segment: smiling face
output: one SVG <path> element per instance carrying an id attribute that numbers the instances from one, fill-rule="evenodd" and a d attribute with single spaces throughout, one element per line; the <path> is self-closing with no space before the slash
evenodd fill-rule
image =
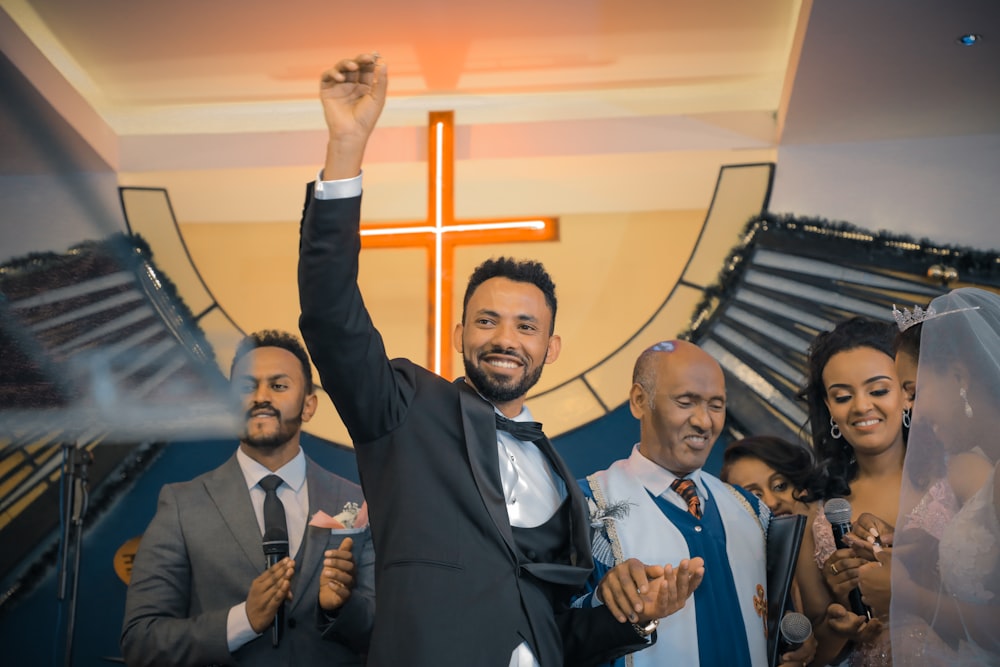
<path id="1" fill-rule="evenodd" d="M 674 341 L 674 351 L 656 353 L 648 362 L 654 365 L 654 386 L 648 388 L 637 382 L 633 385 L 630 395 L 630 410 L 640 422 L 641 433 L 639 448 L 643 456 L 677 475 L 682 476 L 703 466 L 724 425 L 726 400 L 725 383 L 721 367 L 711 356 L 693 344 L 682 341 Z"/>
<path id="2" fill-rule="evenodd" d="M 825 392 L 825 402 L 832 418 L 857 455 L 876 455 L 895 447 L 903 448 L 902 412 L 911 405 L 903 393 L 893 358 L 880 351 L 865 346 L 833 354 L 827 363 L 822 375 Z"/>
<path id="3" fill-rule="evenodd" d="M 771 511 L 773 515 L 778 516 L 793 514 L 808 514 L 809 506 L 796 498 L 796 490 L 788 479 L 760 459 L 748 456 L 744 456 L 728 464 L 726 482 L 742 487 L 760 499 Z"/>
<path id="4" fill-rule="evenodd" d="M 233 368 L 231 384 L 245 414 L 244 430 L 240 437 L 243 450 L 254 459 L 258 453 L 269 455 L 286 448 L 297 452 L 301 424 L 311 419 L 316 407 L 317 399 L 315 394 L 307 394 L 305 378 L 300 360 L 288 350 L 276 347 L 259 347 L 248 352 L 236 362 Z"/>
<path id="5" fill-rule="evenodd" d="M 463 356 L 467 381 L 509 417 L 520 412 L 525 394 L 539 380 L 544 364 L 555 362 L 561 347 L 559 336 L 551 335 L 552 315 L 541 290 L 531 283 L 514 281 L 496 276 L 481 283 L 471 295 L 466 308 L 466 321 L 455 328 L 454 343 Z"/>

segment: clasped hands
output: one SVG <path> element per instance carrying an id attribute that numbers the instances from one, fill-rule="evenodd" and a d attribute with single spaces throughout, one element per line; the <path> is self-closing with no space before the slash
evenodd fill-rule
<path id="1" fill-rule="evenodd" d="M 286 557 L 268 569 L 252 581 L 246 604 L 246 613 L 252 629 L 260 635 L 273 621 L 281 604 L 292 599 L 291 581 L 295 568 L 295 562 L 290 557 Z M 354 572 L 355 566 L 352 552 L 353 540 L 345 537 L 338 548 L 325 551 L 319 586 L 319 603 L 321 608 L 328 613 L 338 610 L 349 598 L 355 583 Z"/>
<path id="2" fill-rule="evenodd" d="M 698 557 L 683 560 L 675 567 L 671 565 L 647 565 L 635 558 L 629 559 L 617 565 L 607 572 L 600 582 L 596 594 L 617 620 L 622 623 L 644 624 L 670 615 L 681 609 L 702 581 L 705 573 L 704 559 Z"/>

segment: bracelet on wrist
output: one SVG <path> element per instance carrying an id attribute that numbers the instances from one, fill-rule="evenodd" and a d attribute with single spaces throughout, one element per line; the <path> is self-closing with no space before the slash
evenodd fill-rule
<path id="1" fill-rule="evenodd" d="M 637 623 L 632 624 L 633 628 L 640 637 L 645 638 L 649 637 L 656 629 L 660 619 L 653 619 L 645 625 L 641 625 Z"/>

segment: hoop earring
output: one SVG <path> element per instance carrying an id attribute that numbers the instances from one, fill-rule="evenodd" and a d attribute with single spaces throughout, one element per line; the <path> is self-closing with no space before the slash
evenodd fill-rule
<path id="1" fill-rule="evenodd" d="M 842 436 L 841 430 L 831 416 L 830 421 L 830 434 L 832 438 L 836 439 L 840 439 Z"/>
<path id="2" fill-rule="evenodd" d="M 967 389 L 964 387 L 960 387 L 959 394 L 964 403 L 964 412 L 967 418 L 972 418 L 974 415 L 972 407 L 969 402 L 967 396 Z"/>
<path id="3" fill-rule="evenodd" d="M 902 423 L 903 427 L 909 429 L 911 424 L 911 413 L 909 409 L 904 409 L 902 419 Z"/>

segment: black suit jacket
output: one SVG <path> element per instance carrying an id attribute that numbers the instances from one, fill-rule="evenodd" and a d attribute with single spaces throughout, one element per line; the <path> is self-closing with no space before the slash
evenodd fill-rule
<path id="1" fill-rule="evenodd" d="M 645 647 L 629 624 L 618 624 L 604 607 L 568 611 L 569 597 L 582 585 L 592 568 L 589 523 L 582 497 L 571 473 L 556 453 L 553 463 L 571 495 L 571 565 L 527 564 L 519 559 L 506 510 L 500 481 L 493 407 L 463 382 L 451 383 L 404 359 L 389 360 L 357 287 L 360 199 L 314 200 L 309 187 L 302 224 L 299 271 L 302 334 L 323 382 L 354 440 L 361 479 L 368 503 L 376 556 L 376 619 L 368 665 L 427 667 L 449 664 L 504 667 L 517 643 L 528 641 L 543 667 L 587 664 Z"/>

